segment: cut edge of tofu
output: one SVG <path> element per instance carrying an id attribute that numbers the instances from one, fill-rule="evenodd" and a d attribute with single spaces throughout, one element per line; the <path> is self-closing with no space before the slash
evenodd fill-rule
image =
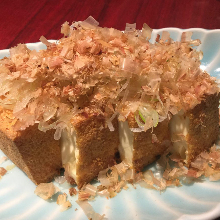
<path id="1" fill-rule="evenodd" d="M 171 148 L 171 153 L 178 154 L 184 159 L 184 162 L 187 162 L 188 148 L 188 144 L 186 140 L 186 138 L 189 132 L 190 120 L 186 115 L 185 115 L 183 110 L 181 110 L 175 115 L 173 115 L 169 123 L 169 127 L 171 138 L 171 140 L 173 144 Z"/>
<path id="2" fill-rule="evenodd" d="M 75 128 L 67 128 L 63 130 L 61 137 L 60 146 L 61 144 L 61 149 L 62 163 L 64 168 L 66 168 L 68 165 L 68 173 L 76 182 L 77 184 L 77 175 L 76 171 L 77 161 L 77 157 L 79 153 L 79 151 L 77 147 L 77 144 L 76 139 L 77 139 L 75 130 L 73 129 Z"/>
<path id="3" fill-rule="evenodd" d="M 119 150 L 120 156 L 122 161 L 126 162 L 131 167 L 132 167 L 133 155 L 133 147 L 134 137 L 133 133 L 130 129 L 129 124 L 128 126 L 128 121 L 119 121 Z"/>

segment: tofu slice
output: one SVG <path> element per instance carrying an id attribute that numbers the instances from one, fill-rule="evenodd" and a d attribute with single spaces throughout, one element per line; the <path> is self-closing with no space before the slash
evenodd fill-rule
<path id="1" fill-rule="evenodd" d="M 68 174 L 75 181 L 68 181 L 72 183 L 75 182 L 80 189 L 84 184 L 88 183 L 92 180 L 97 177 L 98 173 L 102 170 L 110 166 L 114 165 L 115 161 L 115 155 L 118 150 L 119 139 L 118 134 L 118 125 L 116 119 L 113 123 L 115 130 L 111 131 L 106 127 L 105 129 L 105 120 L 104 116 L 99 115 L 95 114 L 91 114 L 87 115 L 80 115 L 76 117 L 72 120 L 72 128 L 68 129 L 63 132 L 61 141 L 62 155 L 62 162 L 65 169 Z"/>
<path id="2" fill-rule="evenodd" d="M 156 160 L 157 156 L 161 155 L 168 148 L 170 141 L 170 137 L 168 127 L 168 119 L 158 123 L 157 127 L 150 129 L 145 132 L 132 132 L 129 128 L 137 128 L 136 122 L 133 116 L 130 114 L 126 122 L 119 122 L 119 140 L 120 138 L 119 150 L 122 161 L 123 160 L 129 164 L 131 168 L 135 169 L 136 171 L 140 171 L 147 165 L 151 163 Z M 152 135 L 156 135 L 157 140 L 155 143 L 152 139 Z"/>
<path id="3" fill-rule="evenodd" d="M 219 112 L 218 108 L 219 104 L 219 94 L 209 95 L 205 96 L 203 101 L 192 109 L 186 112 L 182 110 L 177 114 L 173 116 L 170 122 L 169 127 L 171 135 L 171 139 L 173 142 L 173 147 L 172 151 L 180 155 L 184 159 L 186 164 L 189 166 L 192 161 L 203 151 L 208 151 L 213 144 L 214 144 L 218 137 L 219 129 Z"/>
<path id="4" fill-rule="evenodd" d="M 62 168 L 61 157 L 61 153 L 59 143 L 59 141 L 54 140 L 54 130 L 47 131 L 46 133 L 38 130 L 38 125 L 36 124 L 27 128 L 23 131 L 14 131 L 12 126 L 16 123 L 16 119 L 14 119 L 11 111 L 0 108 L 0 148 L 12 161 L 15 165 L 25 172 L 30 179 L 37 185 L 41 183 L 51 182 L 55 176 L 60 174 L 60 169 Z"/>

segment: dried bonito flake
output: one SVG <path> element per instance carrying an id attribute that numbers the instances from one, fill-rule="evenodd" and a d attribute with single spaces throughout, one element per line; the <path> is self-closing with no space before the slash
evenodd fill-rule
<path id="1" fill-rule="evenodd" d="M 92 206 L 86 201 L 81 201 L 77 200 L 76 203 L 82 208 L 88 219 L 97 220 L 107 220 L 107 218 L 103 217 L 106 215 L 102 214 L 104 215 L 101 215 L 95 212 Z"/>
<path id="2" fill-rule="evenodd" d="M 0 158 L 0 164 L 1 164 L 7 160 L 8 160 L 8 158 L 4 156 Z"/>
<path id="3" fill-rule="evenodd" d="M 69 121 L 73 116 L 93 109 L 97 110 L 106 117 L 107 126 L 113 131 L 112 120 L 116 117 L 125 120 L 130 113 L 134 113 L 137 122 L 142 122 L 139 117 L 143 119 L 142 123 L 138 123 L 138 128 L 133 128 L 136 132 L 146 130 L 168 117 L 168 112 L 175 113 L 182 109 L 190 109 L 201 102 L 204 94 L 213 94 L 219 90 L 215 80 L 209 77 L 207 73 L 200 70 L 201 52 L 196 51 L 192 46 L 201 43 L 197 40 L 191 40 L 191 33 L 183 33 L 181 42 L 174 42 L 170 37 L 168 32 L 163 32 L 162 37 L 158 36 L 154 45 L 149 42 L 152 30 L 144 23 L 142 31 L 137 30 L 135 24 L 128 24 L 124 33 L 113 28 L 100 28 L 96 20 L 90 16 L 86 21 L 74 22 L 71 26 L 66 21 L 62 26 L 61 31 L 65 36 L 55 43 L 50 43 L 44 36 L 39 39 L 47 46 L 47 50 L 42 50 L 38 52 L 29 50 L 26 45 L 20 44 L 16 47 L 10 49 L 10 57 L 0 60 L 0 95 L 5 98 L 0 100 L 0 104 L 6 108 L 12 109 L 14 116 L 18 120 L 14 126 L 18 131 L 39 122 L 39 129 L 45 131 L 56 128 L 55 139 L 59 139 L 63 129 L 69 126 Z M 156 137 L 152 135 L 152 141 L 157 142 Z"/>
<path id="4" fill-rule="evenodd" d="M 81 201 L 87 200 L 90 199 L 91 195 L 90 193 L 83 191 L 85 190 L 80 190 L 78 194 L 78 200 Z"/>
<path id="5" fill-rule="evenodd" d="M 6 166 L 6 170 L 9 171 L 15 168 L 15 164 L 11 164 L 11 165 Z"/>
<path id="6" fill-rule="evenodd" d="M 57 199 L 57 204 L 61 206 L 61 210 L 60 208 L 61 211 L 65 211 L 71 207 L 72 206 L 70 202 L 69 201 L 68 199 L 67 201 L 67 194 L 65 193 L 61 194 L 60 194 Z"/>
<path id="7" fill-rule="evenodd" d="M 6 168 L 0 167 L 0 176 L 4 176 L 7 172 L 7 170 L 5 169 Z"/>
<path id="8" fill-rule="evenodd" d="M 197 173 L 197 175 L 204 175 L 204 176 L 209 178 L 210 181 L 216 181 L 220 180 L 220 149 L 218 148 L 214 145 L 210 150 L 210 152 L 203 152 L 197 157 L 195 161 L 191 163 L 191 166 L 194 168 Z"/>
<path id="9" fill-rule="evenodd" d="M 85 184 L 79 192 L 78 195 L 78 199 L 79 201 L 90 200 L 94 199 L 94 198 L 96 195 L 98 190 L 97 187 L 90 184 L 87 184 L 86 186 Z"/>
<path id="10" fill-rule="evenodd" d="M 76 195 L 78 193 L 76 189 L 72 187 L 70 189 L 69 187 L 69 192 L 70 196 Z"/>
<path id="11" fill-rule="evenodd" d="M 45 200 L 47 200 L 53 196 L 55 194 L 61 190 L 52 183 L 40 183 L 36 188 L 34 192 L 35 194 Z"/>

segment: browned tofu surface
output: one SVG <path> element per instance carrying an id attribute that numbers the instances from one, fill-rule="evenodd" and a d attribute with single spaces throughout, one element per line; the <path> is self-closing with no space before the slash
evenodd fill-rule
<path id="1" fill-rule="evenodd" d="M 144 167 L 145 166 L 155 161 L 157 157 L 158 156 L 164 153 L 164 151 L 168 148 L 169 144 L 170 136 L 169 132 L 168 125 L 169 120 L 167 119 L 157 124 L 157 127 L 153 128 L 153 130 L 149 129 L 145 132 L 133 132 L 134 137 L 133 144 L 133 168 L 137 171 L 141 171 Z M 129 115 L 128 119 L 128 123 L 130 128 L 134 128 L 137 127 L 136 121 L 132 115 Z M 152 134 L 156 135 L 158 142 L 153 143 L 152 138 Z"/>
<path id="2" fill-rule="evenodd" d="M 26 130 L 17 132 L 13 130 L 13 126 L 17 119 L 13 119 L 11 111 L 0 109 L 0 148 L 10 159 L 17 166 L 26 173 L 29 178 L 36 184 L 48 182 L 52 180 L 54 176 L 59 175 L 61 166 L 62 166 L 61 159 L 61 153 L 59 145 L 59 142 L 54 140 L 54 130 L 47 131 L 46 133 L 39 131 L 37 124 L 33 126 L 28 127 Z"/>
<path id="3" fill-rule="evenodd" d="M 214 144 L 218 137 L 219 131 L 219 108 L 218 110 L 219 103 L 219 99 L 220 95 L 214 94 L 212 95 L 207 95 L 201 103 L 185 114 L 190 120 L 188 135 L 187 134 L 186 140 L 188 144 L 187 161 L 185 162 L 189 165 L 196 157 L 198 155 L 203 151 L 205 151 L 209 150 L 212 145 Z"/>
<path id="4" fill-rule="evenodd" d="M 114 131 L 110 131 L 108 127 L 105 127 L 105 120 L 104 116 L 98 115 L 90 115 L 86 117 L 82 115 L 76 119 L 73 119 L 74 128 L 76 132 L 76 137 L 77 147 L 79 151 L 79 155 L 77 159 L 78 161 L 76 167 L 76 173 L 78 176 L 77 181 L 77 185 L 80 189 L 84 184 L 89 182 L 95 178 L 96 178 L 98 174 L 101 170 L 105 169 L 109 166 L 114 165 L 115 161 L 115 155 L 118 150 L 119 138 L 118 128 L 118 124 L 116 120 L 114 120 L 113 125 L 115 129 Z"/>

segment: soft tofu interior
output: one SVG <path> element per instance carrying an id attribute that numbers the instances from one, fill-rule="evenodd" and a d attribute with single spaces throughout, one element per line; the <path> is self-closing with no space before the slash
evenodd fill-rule
<path id="1" fill-rule="evenodd" d="M 62 133 L 61 140 L 61 149 L 62 161 L 63 167 L 64 167 L 68 166 L 69 174 L 75 181 L 77 181 L 76 164 L 77 164 L 78 152 L 76 140 L 76 133 L 73 128 L 69 128 L 71 129 L 64 129 Z"/>
<path id="2" fill-rule="evenodd" d="M 119 152 L 122 160 L 123 160 L 132 165 L 133 153 L 133 144 L 134 138 L 133 133 L 130 129 L 127 121 L 124 122 L 120 121 L 119 122 L 119 138 L 120 142 L 119 147 Z"/>
<path id="3" fill-rule="evenodd" d="M 183 159 L 186 159 L 187 155 L 187 149 L 188 145 L 186 139 L 187 133 L 188 135 L 190 121 L 188 117 L 186 116 L 185 115 L 183 110 L 180 111 L 180 112 L 172 117 L 170 121 L 169 126 L 171 137 L 172 143 L 173 141 L 172 153 L 176 153 L 180 155 Z"/>

